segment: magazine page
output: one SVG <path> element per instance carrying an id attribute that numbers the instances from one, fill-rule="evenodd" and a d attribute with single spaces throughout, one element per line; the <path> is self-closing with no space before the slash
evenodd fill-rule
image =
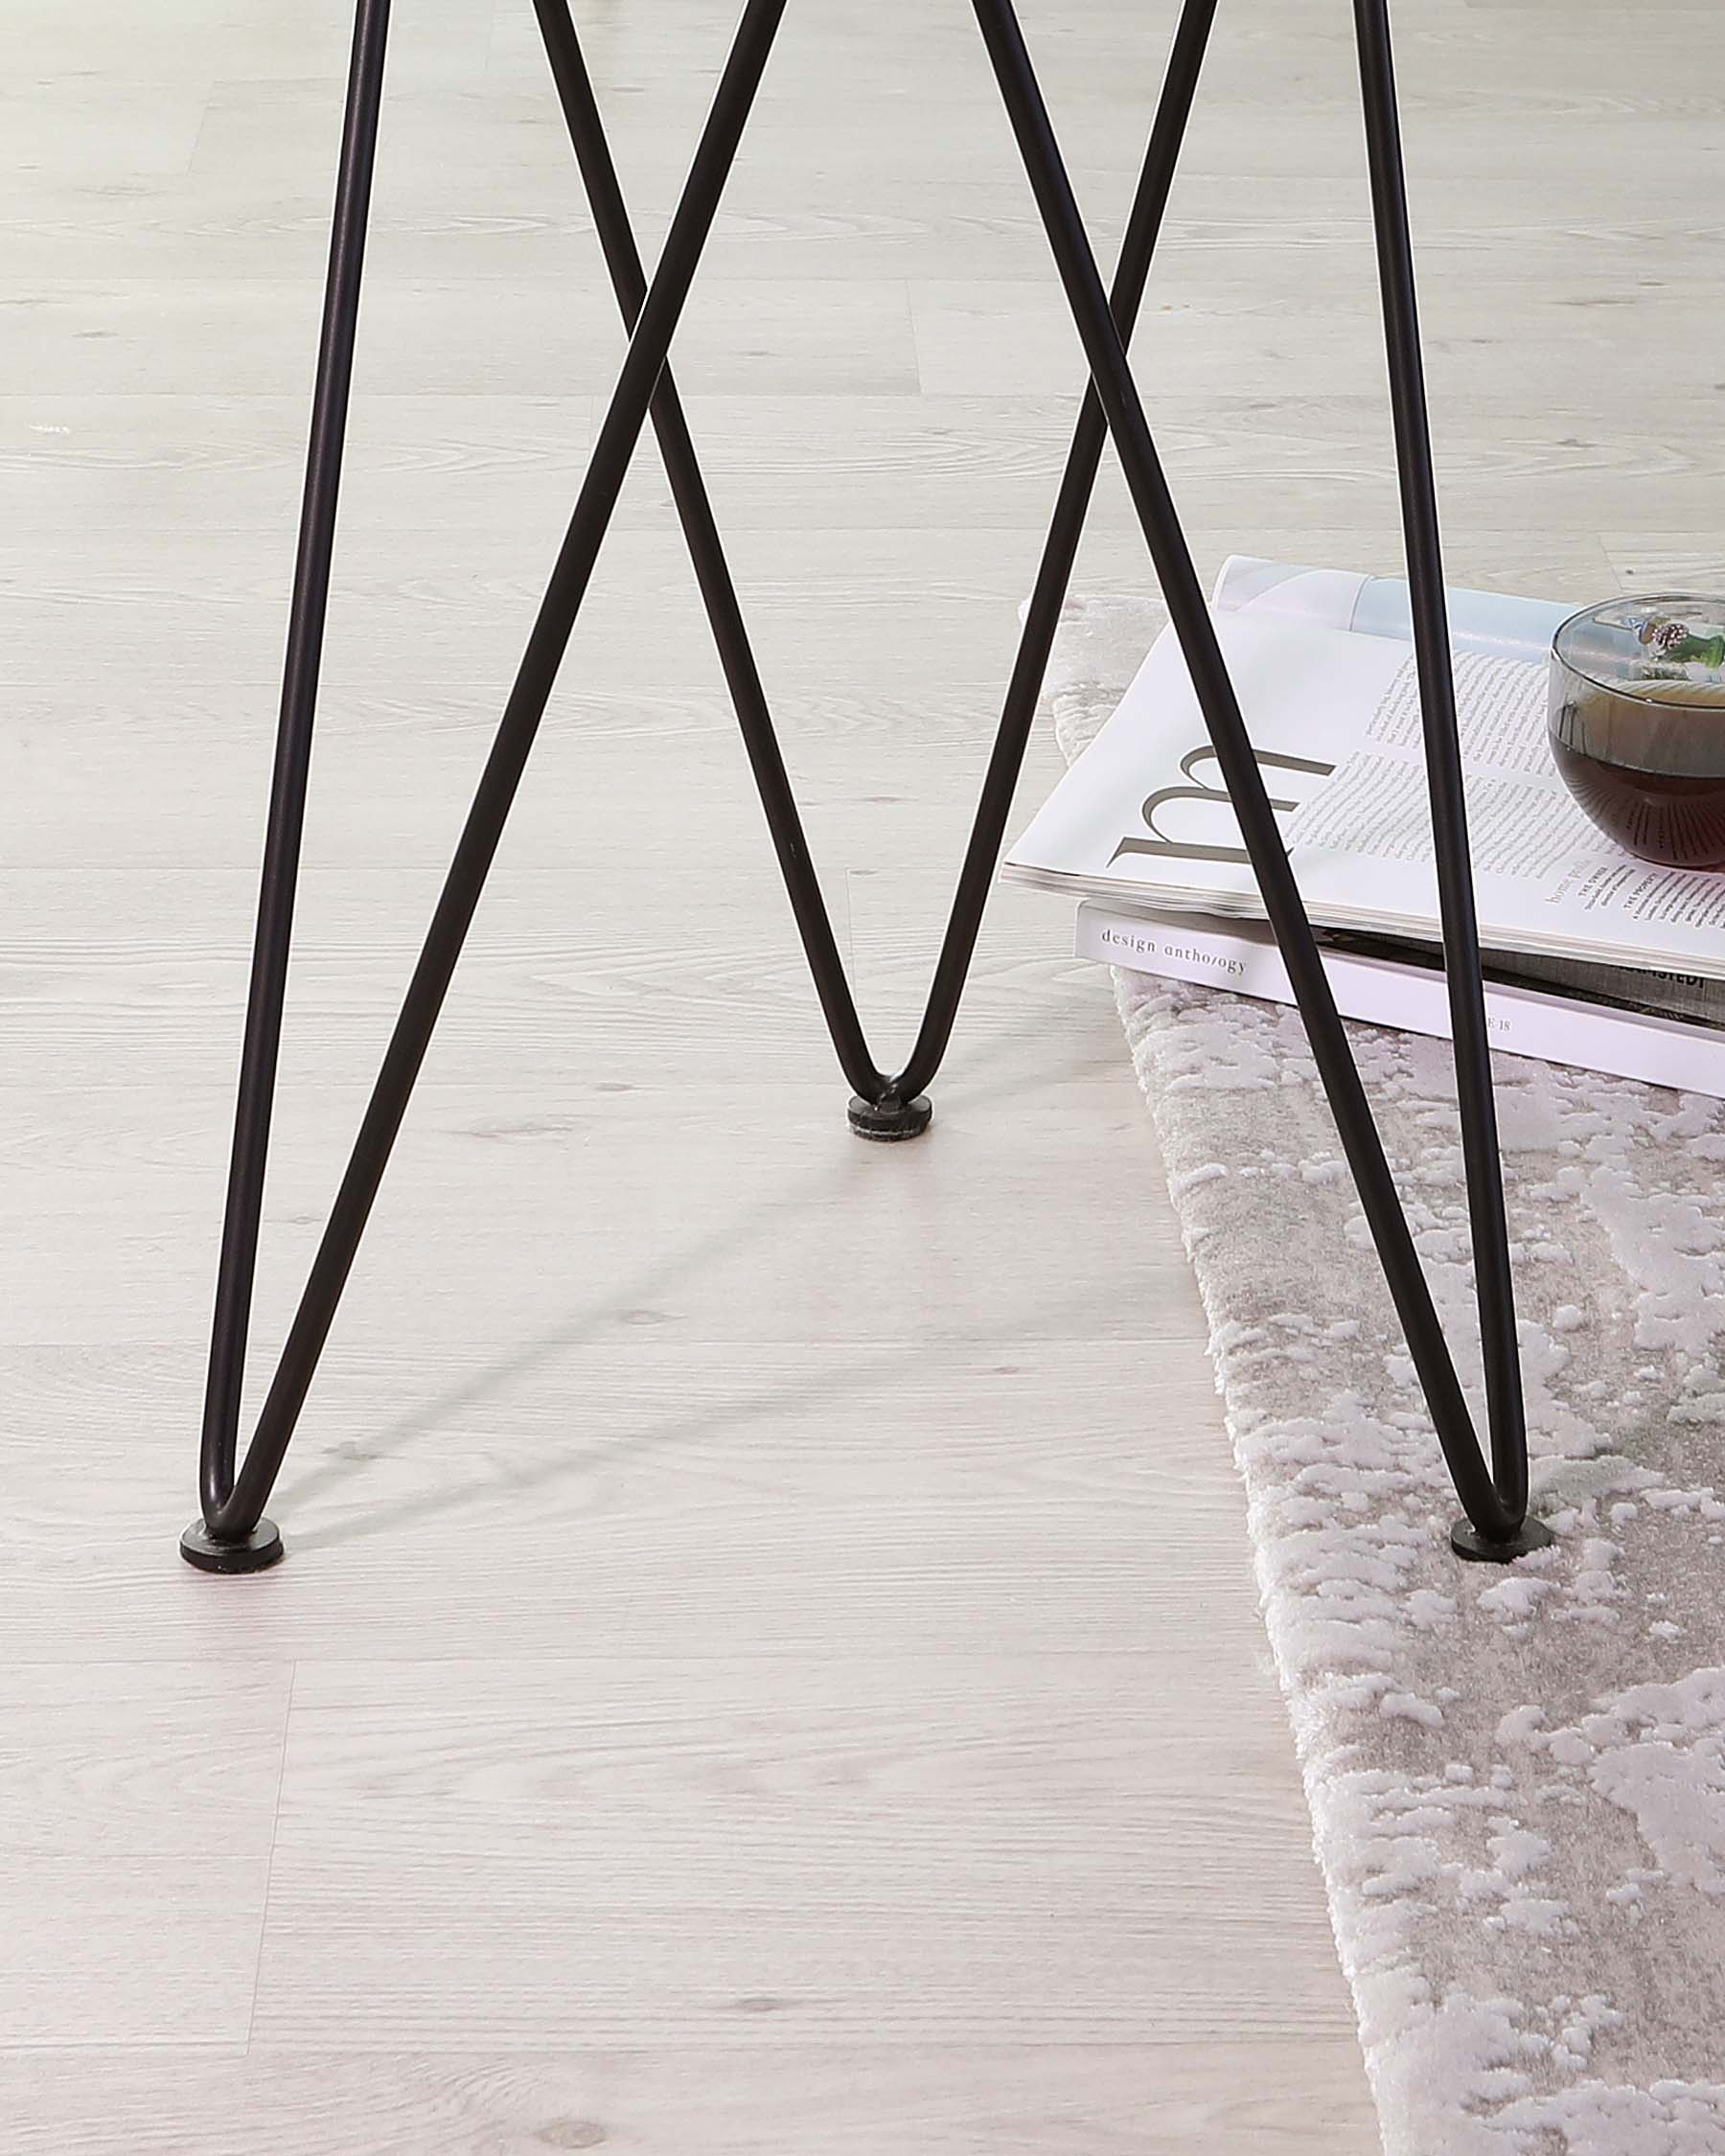
<path id="1" fill-rule="evenodd" d="M 1312 918 L 1335 927 L 1436 936 L 1437 894 L 1414 660 L 1410 646 L 1275 613 L 1221 613 L 1216 627 L 1263 774 Z M 1456 675 L 1482 940 L 1499 949 L 1613 960 L 1725 978 L 1725 876 L 1652 867 L 1624 853 L 1587 820 L 1555 772 L 1545 741 L 1546 668 L 1483 652 L 1458 652 Z M 1107 727 L 1070 770 L 1006 860 L 1007 874 L 1080 893 L 1165 907 L 1262 915 L 1262 904 L 1177 639 L 1164 631 Z"/>
<path id="2" fill-rule="evenodd" d="M 1231 556 L 1222 565 L 1211 599 L 1214 611 L 1266 613 L 1412 644 L 1412 594 L 1406 580 L 1275 562 L 1253 557 Z M 1545 664 L 1556 628 L 1576 609 L 1563 603 L 1446 585 L 1445 595 L 1452 647 Z"/>

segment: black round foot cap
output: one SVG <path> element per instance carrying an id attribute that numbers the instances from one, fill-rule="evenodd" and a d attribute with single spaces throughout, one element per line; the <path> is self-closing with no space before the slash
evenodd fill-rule
<path id="1" fill-rule="evenodd" d="M 218 1573 L 242 1573 L 262 1571 L 278 1563 L 286 1553 L 279 1528 L 267 1518 L 261 1519 L 243 1542 L 221 1542 L 212 1537 L 201 1516 L 190 1525 L 180 1538 L 180 1551 L 185 1561 L 200 1571 Z"/>
<path id="2" fill-rule="evenodd" d="M 932 1106 L 927 1096 L 919 1095 L 908 1101 L 870 1102 L 854 1095 L 849 1103 L 848 1117 L 852 1131 L 863 1138 L 879 1142 L 896 1142 L 919 1136 L 929 1128 L 932 1117 Z"/>
<path id="3" fill-rule="evenodd" d="M 1536 1517 L 1529 1514 L 1515 1536 L 1506 1541 L 1488 1540 L 1465 1515 L 1456 1521 L 1450 1529 L 1450 1544 L 1455 1554 L 1465 1561 L 1505 1565 L 1534 1550 L 1550 1546 L 1556 1540 L 1552 1531 Z"/>

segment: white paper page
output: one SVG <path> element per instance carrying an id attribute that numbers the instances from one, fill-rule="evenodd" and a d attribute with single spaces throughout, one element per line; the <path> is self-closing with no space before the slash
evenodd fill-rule
<path id="1" fill-rule="evenodd" d="M 1621 850 L 1595 829 L 1575 802 L 1552 766 L 1545 739 L 1545 681 L 1541 668 L 1480 653 L 1458 653 L 1455 673 L 1474 876 L 1482 918 L 1538 926 L 1537 914 L 1576 868 L 1623 859 Z M 1406 653 L 1352 748 L 1339 760 L 1333 775 L 1284 822 L 1284 835 L 1305 889 L 1346 903 L 1401 903 L 1419 892 L 1421 912 L 1436 913 L 1436 880 L 1418 684 L 1413 656 Z"/>
<path id="2" fill-rule="evenodd" d="M 1215 611 L 1273 614 L 1412 644 L 1412 594 L 1405 580 L 1282 563 L 1234 555 L 1222 565 L 1211 599 Z M 1447 585 L 1445 597 L 1453 648 L 1546 662 L 1556 628 L 1576 609 L 1567 604 Z"/>

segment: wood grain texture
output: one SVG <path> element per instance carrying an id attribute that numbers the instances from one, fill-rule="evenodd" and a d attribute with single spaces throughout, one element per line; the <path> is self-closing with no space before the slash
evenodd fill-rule
<path id="1" fill-rule="evenodd" d="M 172 1552 L 193 1502 L 192 1461 L 347 32 L 346 0 L 18 0 L 0 99 L 0 2141 L 40 2156 L 525 2156 L 610 2145 L 666 2156 L 1361 2156 L 1376 2144 L 1258 1619 L 1203 1326 L 1103 980 L 1071 960 L 1061 909 L 1000 895 L 926 1141 L 901 1154 L 856 1147 L 777 889 L 661 470 L 650 450 L 631 476 L 489 894 L 285 1478 L 279 1505 L 293 1555 L 239 1586 L 191 1574 Z M 884 1054 L 908 1039 L 1076 402 L 1076 347 L 964 8 L 792 7 L 674 356 L 841 940 Z M 423 0 L 397 11 L 254 1342 L 252 1388 L 265 1379 L 623 348 L 527 5 Z M 1581 601 L 1623 580 L 1709 584 L 1719 575 L 1717 367 L 1696 302 L 1721 97 L 1707 72 L 1624 65 L 1620 11 L 1591 0 L 1400 0 L 1395 12 L 1451 575 Z M 1347 9 L 1315 1 L 1225 9 L 1138 344 L 1146 398 L 1203 575 L 1231 549 L 1393 569 L 1400 557 Z M 663 235 L 735 11 L 721 0 L 581 0 L 577 11 L 649 256 Z M 1171 25 L 1172 1 L 1024 5 L 1025 24 L 1104 256 L 1112 254 Z M 1105 468 L 1078 581 L 1132 591 L 1143 562 L 1116 471 Z M 1638 29 L 1652 51 L 1681 50 L 1708 11 L 1660 4 Z M 1045 732 L 1026 769 L 1028 804 L 1059 760 Z M 1675 166 L 1694 176 L 1681 200 L 1645 185 Z"/>
<path id="2" fill-rule="evenodd" d="M 1352 2034 L 1294 2041 L 1173 2045 L 821 2046 L 757 2054 L 723 2048 L 609 2052 L 570 2045 L 552 2054 L 316 2054 L 255 2047 L 247 2058 L 181 2054 L 171 2075 L 136 2053 L 0 2057 L 0 2099 L 19 2156 L 201 2156 L 211 2148 L 242 2145 L 255 2156 L 306 2156 L 307 2150 L 366 2150 L 366 2156 L 544 2156 L 544 2151 L 622 2148 L 651 2156 L 869 2156 L 884 2148 L 916 2149 L 918 2156 L 1184 2156 L 1194 2147 L 1238 2150 L 1368 2148 Z"/>

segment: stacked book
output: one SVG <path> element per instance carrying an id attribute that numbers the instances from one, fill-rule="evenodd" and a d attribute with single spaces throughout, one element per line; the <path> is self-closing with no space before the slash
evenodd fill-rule
<path id="1" fill-rule="evenodd" d="M 1725 1098 L 1725 874 L 1649 865 L 1623 852 L 1582 814 L 1555 770 L 1546 741 L 1548 662 L 1553 631 L 1574 608 L 1558 604 L 1454 588 L 1448 598 L 1489 1028 L 1498 1048 Z M 1442 1038 L 1449 1032 L 1408 587 L 1402 582 L 1235 558 L 1225 563 L 1211 603 L 1217 631 L 1342 1014 Z M 1274 941 L 1178 642 L 1169 629 L 1152 649 L 1120 705 L 1005 859 L 1004 874 L 1079 897 L 1078 954 L 1288 1003 L 1294 993 Z"/>

